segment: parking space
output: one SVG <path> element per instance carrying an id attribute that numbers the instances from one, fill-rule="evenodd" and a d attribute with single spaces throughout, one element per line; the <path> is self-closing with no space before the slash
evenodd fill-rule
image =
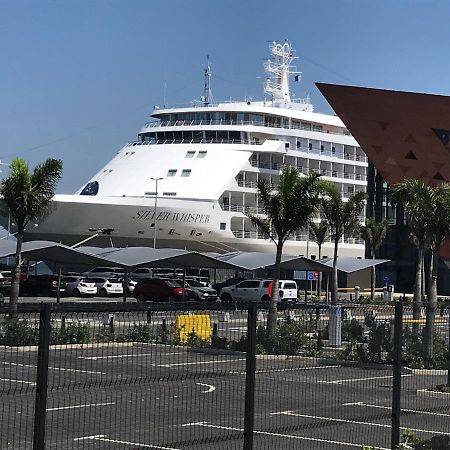
<path id="1" fill-rule="evenodd" d="M 242 448 L 245 386 L 245 355 L 237 353 L 217 354 L 191 351 L 185 347 L 165 345 L 129 343 L 125 345 L 76 345 L 50 350 L 49 393 L 47 411 L 48 448 L 68 449 L 79 448 L 155 448 L 171 450 L 185 448 L 223 449 Z M 380 449 L 389 448 L 391 413 L 392 377 L 389 369 L 347 367 L 336 364 L 325 365 L 311 358 L 259 357 L 257 361 L 255 411 L 256 448 L 313 449 L 359 448 L 363 445 L 373 445 Z M 23 431 L 31 429 L 36 361 L 35 350 L 17 353 L 1 352 L 0 379 L 2 429 L 1 448 L 6 448 L 4 439 L 18 439 L 25 449 L 29 434 Z M 404 389 L 402 424 L 424 438 L 439 433 L 449 433 L 450 403 L 445 396 L 429 396 L 421 390 L 430 385 L 445 381 L 442 375 L 429 376 L 404 373 L 402 380 Z M 13 421 L 17 424 L 12 431 L 4 428 Z"/>

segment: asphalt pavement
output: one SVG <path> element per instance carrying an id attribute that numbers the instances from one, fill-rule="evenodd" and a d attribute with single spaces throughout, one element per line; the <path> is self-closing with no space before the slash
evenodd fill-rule
<path id="1" fill-rule="evenodd" d="M 120 343 L 61 346 L 50 350 L 49 389 L 47 408 L 47 448 L 65 449 L 241 449 L 244 424 L 245 372 L 245 354 L 233 352 L 215 354 L 201 350 L 193 351 L 185 347 L 158 344 Z M 390 448 L 392 385 L 392 370 L 387 367 L 376 369 L 327 364 L 313 358 L 261 356 L 257 359 L 255 408 L 255 449 L 361 449 L 362 445 L 371 445 L 382 450 Z M 0 449 L 31 449 L 37 351 L 32 348 L 22 351 L 0 348 Z M 445 375 L 403 373 L 402 426 L 413 430 L 417 435 L 428 438 L 437 433 L 450 433 L 450 403 L 448 395 L 426 392 L 428 386 L 445 382 Z"/>

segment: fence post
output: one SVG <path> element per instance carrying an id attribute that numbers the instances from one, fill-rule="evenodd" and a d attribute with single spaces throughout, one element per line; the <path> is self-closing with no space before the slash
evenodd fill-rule
<path id="1" fill-rule="evenodd" d="M 401 407 L 401 376 L 402 354 L 402 336 L 403 302 L 399 301 L 395 303 L 394 330 L 393 353 L 393 380 L 392 403 L 392 418 L 391 441 L 391 449 L 395 450 L 400 442 L 400 429 Z"/>
<path id="2" fill-rule="evenodd" d="M 45 450 L 46 415 L 47 394 L 48 380 L 49 350 L 51 325 L 51 304 L 43 304 L 41 307 L 39 325 L 39 339 L 37 367 L 36 384 L 35 409 L 34 422 L 33 450 Z"/>
<path id="3" fill-rule="evenodd" d="M 447 386 L 450 386 L 450 310 L 448 306 L 447 305 L 446 311 L 448 315 L 448 344 L 447 363 Z"/>
<path id="4" fill-rule="evenodd" d="M 257 308 L 256 304 L 250 304 L 248 311 L 247 336 L 246 367 L 245 400 L 244 433 L 244 450 L 253 450 L 253 443 L 255 394 L 255 383 L 256 361 L 256 335 L 257 313 Z"/>

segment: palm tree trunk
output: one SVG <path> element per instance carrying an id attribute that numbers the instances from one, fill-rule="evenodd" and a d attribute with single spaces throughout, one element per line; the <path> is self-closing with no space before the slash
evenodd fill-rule
<path id="1" fill-rule="evenodd" d="M 19 290 L 20 277 L 22 260 L 21 259 L 21 255 L 23 239 L 23 232 L 18 232 L 16 236 L 17 241 L 16 246 L 15 262 L 15 266 L 12 279 L 10 291 L 10 305 L 11 311 L 10 316 L 13 318 L 17 317 Z"/>
<path id="2" fill-rule="evenodd" d="M 269 305 L 269 311 L 267 321 L 267 334 L 272 335 L 276 329 L 277 321 L 277 306 L 279 299 L 279 288 L 280 268 L 282 253 L 283 243 L 281 239 L 280 239 L 277 244 L 276 258 L 275 263 L 272 290 L 272 294 Z"/>
<path id="3" fill-rule="evenodd" d="M 375 290 L 375 281 L 376 277 L 375 266 L 374 263 L 371 268 L 371 300 L 372 304 L 374 302 Z M 372 259 L 375 260 L 375 253 L 372 249 Z"/>
<path id="4" fill-rule="evenodd" d="M 335 237 L 334 246 L 334 251 L 332 279 L 331 303 L 332 304 L 336 304 L 338 300 L 338 273 L 337 269 L 338 249 L 339 237 Z"/>
<path id="5" fill-rule="evenodd" d="M 318 290 L 318 300 L 320 303 L 321 299 L 321 291 L 322 277 L 322 273 L 323 272 L 319 271 L 318 276 L 318 287 L 317 292 Z M 319 262 L 321 259 L 321 245 L 318 245 L 318 256 Z"/>
<path id="6" fill-rule="evenodd" d="M 424 338 L 426 360 L 431 361 L 433 354 L 434 323 L 437 304 L 437 277 L 439 253 L 439 246 L 437 249 L 433 249 L 430 264 L 430 275 L 431 273 L 427 296 L 426 315 L 426 320 Z"/>
<path id="7" fill-rule="evenodd" d="M 415 279 L 415 285 L 413 301 L 413 320 L 420 320 L 420 313 L 422 302 L 422 284 L 423 262 L 423 258 L 424 252 L 422 246 L 419 246 L 418 249 L 417 261 Z M 413 330 L 418 331 L 419 327 L 418 323 L 413 322 Z"/>

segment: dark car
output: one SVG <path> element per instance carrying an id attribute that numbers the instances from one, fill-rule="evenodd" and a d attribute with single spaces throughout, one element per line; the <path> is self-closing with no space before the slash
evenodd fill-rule
<path id="1" fill-rule="evenodd" d="M 20 282 L 19 293 L 22 296 L 38 296 L 40 295 L 45 296 L 49 296 L 56 295 L 58 288 L 58 275 L 29 275 L 28 278 Z M 61 279 L 60 288 L 60 293 L 65 293 L 65 282 Z"/>
<path id="2" fill-rule="evenodd" d="M 182 287 L 180 283 L 175 280 L 158 278 L 140 280 L 136 285 L 133 293 L 138 302 L 152 301 L 161 302 L 184 301 L 196 300 L 197 297 L 194 291 Z"/>

